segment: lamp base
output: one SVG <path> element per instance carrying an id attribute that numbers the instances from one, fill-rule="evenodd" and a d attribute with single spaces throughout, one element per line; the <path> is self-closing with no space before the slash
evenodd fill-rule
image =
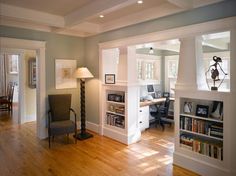
<path id="1" fill-rule="evenodd" d="M 89 133 L 85 132 L 86 133 L 80 133 L 76 135 L 76 138 L 79 140 L 83 140 L 93 137 L 93 135 Z"/>

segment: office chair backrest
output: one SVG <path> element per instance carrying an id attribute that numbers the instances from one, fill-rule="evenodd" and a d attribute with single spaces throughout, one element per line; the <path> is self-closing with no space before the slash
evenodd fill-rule
<path id="1" fill-rule="evenodd" d="M 166 116 L 168 114 L 170 103 L 170 98 L 168 97 L 166 97 L 166 102 L 165 100 L 164 106 L 166 109 Z"/>
<path id="2" fill-rule="evenodd" d="M 71 99 L 71 94 L 59 94 L 55 95 L 48 95 L 49 100 L 49 104 L 51 112 L 51 115 L 52 121 L 56 121 L 69 120 L 70 118 Z"/>

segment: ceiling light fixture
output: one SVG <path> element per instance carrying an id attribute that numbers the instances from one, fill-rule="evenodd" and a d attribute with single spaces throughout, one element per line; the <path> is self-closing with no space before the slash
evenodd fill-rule
<path id="1" fill-rule="evenodd" d="M 143 2 L 144 1 L 140 0 L 136 2 L 139 4 L 142 4 Z"/>
<path id="2" fill-rule="evenodd" d="M 149 54 L 154 54 L 154 49 L 151 47 L 150 46 Z"/>
<path id="3" fill-rule="evenodd" d="M 105 16 L 103 15 L 99 15 L 100 18 L 103 18 Z"/>

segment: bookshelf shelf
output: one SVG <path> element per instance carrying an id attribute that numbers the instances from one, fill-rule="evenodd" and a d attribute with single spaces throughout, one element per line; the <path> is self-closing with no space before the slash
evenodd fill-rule
<path id="1" fill-rule="evenodd" d="M 221 101 L 208 100 L 188 98 L 180 97 L 180 112 L 178 116 L 179 118 L 179 147 L 186 149 L 195 153 L 201 154 L 203 156 L 209 157 L 218 160 L 223 161 L 224 157 L 223 156 L 223 152 L 224 132 L 223 128 L 224 124 L 223 115 L 223 102 Z M 185 108 L 186 104 L 188 104 L 190 108 Z M 216 113 L 218 117 L 213 117 Z"/>
<path id="2" fill-rule="evenodd" d="M 223 141 L 223 139 L 221 138 L 215 137 L 208 135 L 195 132 L 187 130 L 180 129 L 181 132 L 183 132 L 191 134 L 198 136 L 205 137 L 203 138 L 208 138 L 216 140 Z"/>
<path id="3" fill-rule="evenodd" d="M 118 113 L 110 111 L 106 111 L 107 113 L 116 115 L 125 117 L 125 115 L 123 114 Z"/>
<path id="4" fill-rule="evenodd" d="M 136 142 L 141 139 L 141 132 L 138 126 L 132 125 L 138 123 L 138 107 L 139 103 L 135 104 L 134 101 L 138 102 L 137 94 L 139 89 L 135 86 L 115 85 L 103 85 L 102 89 L 101 108 L 102 110 L 100 116 L 101 121 L 100 127 L 101 125 L 101 134 L 128 145 Z"/>
<path id="5" fill-rule="evenodd" d="M 126 118 L 125 111 L 126 110 L 125 105 L 125 91 L 109 90 L 107 90 L 106 93 L 106 107 L 105 120 L 104 122 L 106 126 L 107 124 L 107 128 L 112 127 L 116 127 L 112 129 L 122 128 L 120 129 L 125 129 L 125 122 Z"/>
<path id="6" fill-rule="evenodd" d="M 105 128 L 109 130 L 112 130 L 120 133 L 124 133 L 125 131 L 125 129 L 111 125 L 107 124 L 105 124 L 104 127 Z"/>
<path id="7" fill-rule="evenodd" d="M 193 115 L 184 113 L 181 113 L 180 116 L 184 116 L 193 118 L 198 119 L 205 120 L 206 121 L 210 121 L 214 122 L 223 123 L 223 121 L 221 120 L 219 120 L 211 118 L 207 118 Z"/>
<path id="8" fill-rule="evenodd" d="M 125 107 L 125 102 L 119 102 L 111 101 L 107 101 L 107 103 L 120 105 L 124 105 Z"/>

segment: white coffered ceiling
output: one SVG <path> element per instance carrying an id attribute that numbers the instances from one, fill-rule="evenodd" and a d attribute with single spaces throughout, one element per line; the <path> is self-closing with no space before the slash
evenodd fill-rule
<path id="1" fill-rule="evenodd" d="M 93 35 L 134 24 L 157 18 L 198 7 L 218 2 L 223 0 L 143 0 L 143 4 L 138 4 L 136 0 L 0 0 L 0 24 L 2 25 L 19 27 L 59 33 L 84 37 Z M 104 17 L 100 19 L 99 15 L 104 15 Z"/>

